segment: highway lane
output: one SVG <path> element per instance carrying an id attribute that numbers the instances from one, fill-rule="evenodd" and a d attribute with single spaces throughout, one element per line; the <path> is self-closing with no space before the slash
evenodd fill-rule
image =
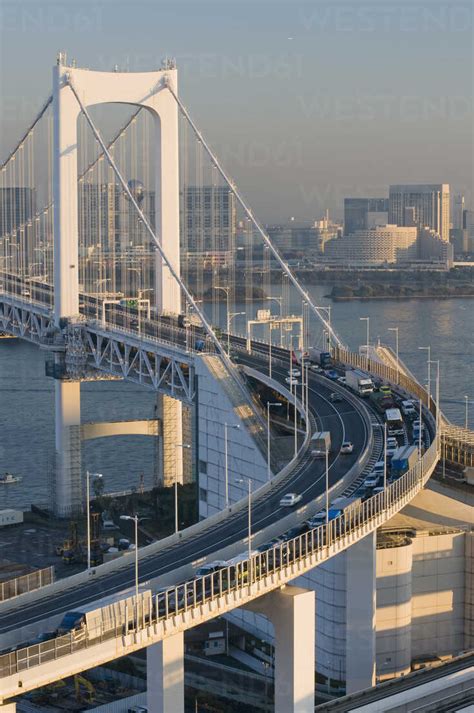
<path id="1" fill-rule="evenodd" d="M 358 458 L 367 438 L 364 422 L 351 403 L 347 401 L 332 405 L 328 396 L 334 389 L 334 385 L 322 377 L 318 379 L 312 376 L 310 380 L 309 398 L 310 408 L 318 420 L 318 425 L 331 431 L 334 451 L 330 459 L 330 484 L 337 482 Z M 184 530 L 182 541 L 157 553 L 151 553 L 140 560 L 140 581 L 145 582 L 150 579 L 171 571 L 182 565 L 196 561 L 235 541 L 242 540 L 247 536 L 247 511 L 243 510 L 230 516 L 220 523 L 205 530 L 197 536 L 187 537 Z M 0 616 L 0 634 L 37 622 L 45 618 L 134 585 L 133 561 L 130 566 L 112 574 L 92 580 L 77 590 L 71 590 L 41 599 L 27 607 L 23 605 L 14 611 Z M 291 482 L 278 487 L 261 499 L 256 493 L 252 508 L 253 534 L 288 513 L 288 509 L 280 508 L 279 501 L 284 492 L 293 491 L 303 493 L 303 503 L 308 503 L 324 491 L 325 480 L 324 462 L 305 456 L 294 472 Z M 354 454 L 347 456 L 339 456 L 340 443 L 347 438 L 355 443 Z M 240 359 L 261 369 L 266 369 L 261 358 L 254 356 Z M 283 380 L 287 374 L 285 369 L 274 367 L 274 377 Z"/>

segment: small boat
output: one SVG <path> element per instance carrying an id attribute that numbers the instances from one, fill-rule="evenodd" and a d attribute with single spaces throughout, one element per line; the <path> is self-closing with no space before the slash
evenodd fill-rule
<path id="1" fill-rule="evenodd" d="M 16 476 L 8 472 L 4 473 L 6 474 L 0 475 L 0 484 L 9 484 L 19 482 L 22 480 L 22 476 Z"/>

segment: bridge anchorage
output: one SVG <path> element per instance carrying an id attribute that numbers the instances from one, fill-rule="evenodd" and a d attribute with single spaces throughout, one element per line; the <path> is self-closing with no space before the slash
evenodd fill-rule
<path id="1" fill-rule="evenodd" d="M 0 283 L 0 330 L 35 343 L 52 354 L 51 374 L 55 377 L 56 439 L 55 514 L 67 517 L 83 508 L 83 472 L 81 458 L 80 382 L 101 374 L 134 382 L 156 392 L 162 443 L 162 476 L 165 486 L 186 480 L 184 444 L 191 446 L 193 477 L 198 482 L 200 523 L 139 551 L 141 589 L 112 610 L 103 602 L 95 624 L 40 644 L 0 657 L 0 701 L 144 647 L 151 647 L 150 662 L 157 688 L 150 691 L 150 710 L 183 711 L 182 631 L 243 606 L 276 620 L 276 710 L 281 713 L 312 711 L 314 688 L 314 586 L 310 573 L 340 554 L 345 557 L 345 574 L 353 595 L 346 607 L 347 625 L 356 602 L 365 602 L 358 614 L 359 628 L 347 627 L 343 639 L 343 670 L 348 691 L 372 685 L 375 677 L 374 584 L 375 531 L 422 490 L 438 460 L 442 424 L 438 405 L 414 379 L 376 360 L 347 351 L 321 308 L 317 306 L 279 253 L 196 126 L 178 94 L 178 70 L 170 61 L 157 71 L 139 73 L 99 72 L 69 66 L 61 53 L 53 70 L 53 93 L 1 168 Z M 351 496 L 382 452 L 381 423 L 367 403 L 327 377 L 309 370 L 303 353 L 327 344 L 337 370 L 357 366 L 390 384 L 395 391 L 421 400 L 430 443 L 413 468 L 373 496 L 287 542 L 272 545 L 271 541 L 326 506 L 337 496 Z M 105 583 L 114 597 L 135 582 L 126 557 L 48 586 L 48 607 L 40 589 L 0 608 L 0 636 L 13 644 L 59 624 L 64 612 L 99 599 Z M 315 430 L 331 430 L 333 449 L 327 464 L 310 456 L 310 439 Z M 133 108 L 126 122 L 112 117 L 107 130 L 99 130 L 94 107 L 119 103 Z M 196 577 L 197 561 L 235 560 L 204 577 Z M 303 500 L 290 515 L 279 505 L 282 495 L 295 491 Z M 345 462 L 338 450 L 349 432 L 356 448 Z M 270 427 L 272 421 L 290 433 L 281 450 Z M 24 605 L 28 611 L 28 632 L 17 624 Z M 47 172 L 41 147 L 52 147 Z M 168 687 L 171 664 L 178 684 Z"/>

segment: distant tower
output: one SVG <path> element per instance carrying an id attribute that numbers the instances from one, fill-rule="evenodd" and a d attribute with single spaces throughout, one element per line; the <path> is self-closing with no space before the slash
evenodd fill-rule
<path id="1" fill-rule="evenodd" d="M 465 200 L 463 195 L 454 195 L 453 202 L 453 208 L 452 227 L 456 230 L 460 230 L 464 228 L 463 222 L 463 218 L 465 207 Z"/>
<path id="2" fill-rule="evenodd" d="M 400 184 L 390 186 L 389 193 L 389 223 L 400 226 L 406 226 L 407 207 L 414 208 L 414 213 L 409 212 L 410 218 L 414 217 L 415 224 L 419 227 L 428 227 L 438 233 L 445 242 L 449 242 L 450 216 L 450 197 L 449 184 L 417 184 L 411 185 Z"/>

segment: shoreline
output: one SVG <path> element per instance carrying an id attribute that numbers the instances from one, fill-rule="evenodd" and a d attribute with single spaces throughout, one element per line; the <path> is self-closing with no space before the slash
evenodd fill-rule
<path id="1" fill-rule="evenodd" d="M 458 299 L 474 298 L 474 294 L 463 294 L 441 295 L 437 294 L 429 295 L 422 294 L 404 295 L 397 296 L 393 295 L 365 296 L 335 296 L 328 294 L 323 297 L 329 299 L 330 299 L 334 302 L 355 301 L 390 300 L 398 300 L 427 299 L 434 299 L 438 300 L 447 299 Z"/>

